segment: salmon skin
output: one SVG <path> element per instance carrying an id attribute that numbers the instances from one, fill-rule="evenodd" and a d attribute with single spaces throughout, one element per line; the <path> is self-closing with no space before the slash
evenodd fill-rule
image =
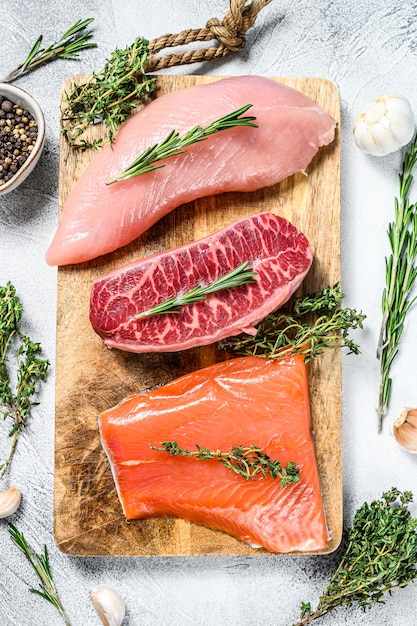
<path id="1" fill-rule="evenodd" d="M 210 344 L 242 332 L 256 334 L 255 324 L 285 303 L 298 287 L 311 267 L 313 253 L 307 238 L 288 220 L 270 213 L 262 213 L 240 220 L 220 231 L 198 241 L 136 261 L 93 281 L 90 298 L 90 321 L 95 331 L 101 336 L 108 347 L 134 352 L 177 351 Z M 182 307 L 179 313 L 148 316 L 139 319 L 135 317 L 172 297 L 214 282 L 244 262 L 256 272 L 255 282 L 211 293 L 203 300 Z"/>
<path id="2" fill-rule="evenodd" d="M 254 547 L 262 547 L 271 552 L 282 553 L 321 551 L 328 546 L 328 536 L 312 432 L 307 369 L 302 356 L 298 355 L 276 361 L 255 357 L 242 357 L 215 364 L 182 377 L 154 390 L 130 396 L 115 407 L 105 411 L 99 417 L 99 428 L 102 445 L 108 457 L 124 515 L 129 519 L 174 516 L 227 533 Z M 159 446 L 163 441 L 176 441 L 180 447 L 195 450 L 196 445 L 225 451 L 236 445 L 257 445 L 273 459 L 278 459 L 283 467 L 292 460 L 300 469 L 300 482 L 281 488 L 279 479 L 261 477 L 249 479 L 231 472 L 216 460 L 201 461 L 151 449 L 149 445 Z"/>
<path id="3" fill-rule="evenodd" d="M 213 83 L 194 86 L 158 97 L 122 125 L 112 146 L 108 144 L 94 156 L 76 183 L 65 202 L 57 231 L 45 256 L 49 265 L 62 265 L 84 262 L 113 251 L 133 241 L 162 217 L 178 206 L 201 197 L 232 191 L 252 191 L 275 184 L 297 172 L 304 172 L 321 146 L 331 143 L 334 138 L 335 120 L 310 99 L 298 91 L 271 79 L 257 76 L 240 76 L 217 80 Z M 255 116 L 258 128 L 242 127 L 233 128 L 211 135 L 206 140 L 188 147 L 186 153 L 166 160 L 164 167 L 118 183 L 106 185 L 108 181 L 125 169 L 148 147 L 161 142 L 174 129 L 182 135 L 196 125 L 204 127 L 219 118 L 248 104 L 253 104 L 248 114 Z"/>

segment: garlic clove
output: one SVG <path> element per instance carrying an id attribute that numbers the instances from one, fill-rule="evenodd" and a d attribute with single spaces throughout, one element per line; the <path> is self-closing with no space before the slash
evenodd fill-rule
<path id="1" fill-rule="evenodd" d="M 417 453 L 417 408 L 410 408 L 404 410 L 399 417 L 393 422 L 393 434 L 399 445 L 409 452 L 413 453 Z"/>
<path id="2" fill-rule="evenodd" d="M 119 593 L 113 588 L 104 585 L 100 585 L 90 589 L 90 599 L 100 618 L 104 626 L 120 626 L 124 620 L 125 614 L 125 604 Z"/>
<path id="3" fill-rule="evenodd" d="M 0 493 L 0 518 L 5 518 L 15 513 L 18 509 L 20 505 L 21 499 L 21 491 L 11 486 L 6 490 Z"/>
<path id="4" fill-rule="evenodd" d="M 361 113 L 356 117 L 353 128 L 353 134 L 356 145 L 365 152 L 377 156 L 384 156 L 398 150 L 409 143 L 413 137 L 415 129 L 413 112 L 409 101 L 401 95 L 389 95 L 378 98 Z"/>

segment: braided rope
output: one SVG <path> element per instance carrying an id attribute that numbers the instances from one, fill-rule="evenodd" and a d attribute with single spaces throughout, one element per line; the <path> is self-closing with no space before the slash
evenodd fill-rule
<path id="1" fill-rule="evenodd" d="M 146 72 L 152 72 L 170 67 L 198 62 L 216 60 L 222 58 L 230 52 L 236 52 L 242 50 L 246 43 L 245 35 L 254 24 L 258 14 L 272 0 L 252 0 L 249 5 L 246 0 L 230 0 L 230 8 L 222 21 L 216 18 L 209 19 L 204 28 L 184 30 L 177 34 L 167 34 L 152 40 L 149 44 L 149 50 L 151 54 L 146 65 Z M 166 48 L 181 46 L 196 42 L 217 40 L 217 45 L 194 50 L 157 56 L 157 53 Z"/>

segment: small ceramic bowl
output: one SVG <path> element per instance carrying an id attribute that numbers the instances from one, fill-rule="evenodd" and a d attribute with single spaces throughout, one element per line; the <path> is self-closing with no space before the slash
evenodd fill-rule
<path id="1" fill-rule="evenodd" d="M 0 83 L 0 94 L 22 108 L 28 110 L 36 121 L 38 132 L 37 138 L 33 148 L 29 156 L 12 178 L 0 186 L 0 196 L 4 195 L 17 188 L 27 177 L 35 167 L 41 155 L 43 149 L 45 138 L 45 125 L 43 113 L 40 107 L 33 97 L 22 89 L 13 85 L 5 83 Z"/>

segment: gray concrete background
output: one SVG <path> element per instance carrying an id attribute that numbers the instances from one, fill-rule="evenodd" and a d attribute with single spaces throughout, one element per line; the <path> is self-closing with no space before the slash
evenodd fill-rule
<path id="1" fill-rule="evenodd" d="M 126 47 L 139 35 L 149 38 L 203 25 L 211 17 L 223 17 L 229 4 L 224 0 L 135 1 L 121 0 L 27 1 L 1 0 L 0 75 L 4 75 L 23 60 L 36 37 L 42 32 L 46 44 L 58 38 L 77 18 L 94 17 L 94 38 L 99 48 L 83 53 L 78 61 L 56 61 L 19 80 L 17 84 L 32 93 L 45 111 L 47 130 L 46 148 L 35 172 L 20 189 L 0 199 L 0 284 L 12 281 L 24 303 L 26 332 L 41 343 L 52 365 L 26 433 L 21 438 L 9 478 L 24 494 L 22 506 L 13 519 L 34 547 L 48 546 L 54 579 L 73 626 L 100 624 L 87 596 L 90 587 L 101 582 L 116 587 L 126 600 L 128 626 L 233 625 L 291 626 L 298 618 L 300 601 L 316 602 L 326 585 L 335 562 L 334 556 L 318 557 L 214 558 L 72 558 L 61 553 L 53 543 L 53 490 L 54 367 L 56 302 L 56 270 L 45 265 L 44 255 L 57 225 L 59 109 L 60 86 L 69 75 L 98 70 L 114 47 Z M 366 330 L 357 336 L 362 348 L 361 357 L 343 356 L 343 417 L 344 517 L 349 525 L 357 507 L 394 485 L 417 492 L 416 458 L 399 449 L 390 433 L 390 425 L 404 406 L 416 406 L 417 308 L 410 311 L 400 353 L 393 370 L 394 384 L 391 407 L 383 434 L 377 435 L 374 421 L 379 371 L 375 356 L 380 320 L 380 302 L 384 279 L 384 257 L 388 251 L 386 229 L 391 219 L 401 157 L 399 153 L 378 160 L 364 155 L 352 143 L 353 118 L 377 96 L 395 92 L 406 96 L 417 113 L 417 1 L 397 3 L 388 0 L 316 1 L 275 0 L 261 12 L 244 51 L 215 64 L 172 69 L 170 73 L 253 74 L 284 76 L 322 76 L 334 82 L 340 91 L 342 110 L 342 234 L 343 288 L 347 295 L 345 303 L 367 313 Z M 5 521 L 0 521 L 0 626 L 59 625 L 59 616 L 51 606 L 27 590 L 37 581 L 20 553 L 11 545 Z M 382 604 L 365 613 L 357 609 L 339 610 L 319 621 L 324 625 L 412 626 L 417 623 L 415 605 L 417 590 L 415 584 L 396 592 Z"/>

